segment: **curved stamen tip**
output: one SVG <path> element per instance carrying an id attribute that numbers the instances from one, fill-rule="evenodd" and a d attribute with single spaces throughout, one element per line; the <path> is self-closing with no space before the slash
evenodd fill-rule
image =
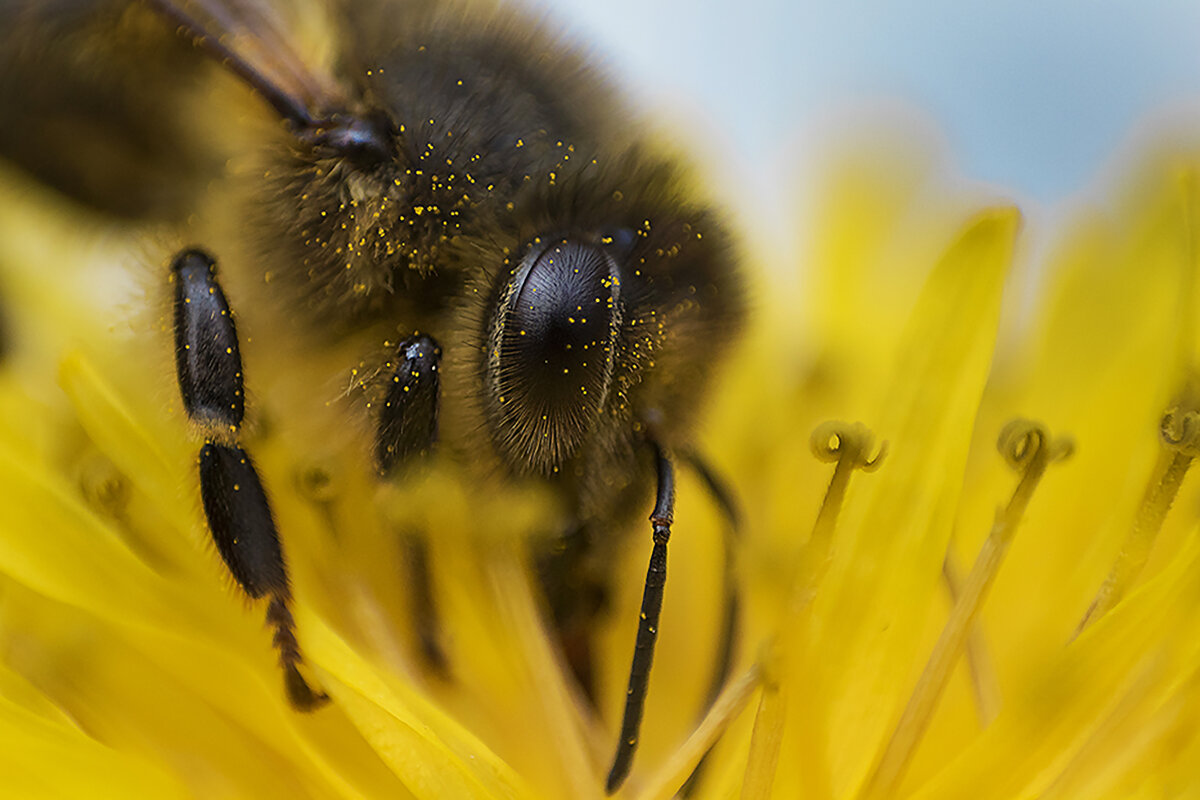
<path id="1" fill-rule="evenodd" d="M 1160 424 L 1160 437 L 1165 447 L 1186 456 L 1193 457 L 1200 456 L 1200 412 L 1192 411 L 1182 411 L 1176 407 L 1165 412 Z"/>
<path id="2" fill-rule="evenodd" d="M 1010 467 L 1019 472 L 1025 472 L 1039 459 L 1044 459 L 1044 463 L 1065 459 L 1073 453 L 1074 442 L 1069 438 L 1052 439 L 1044 425 L 1028 420 L 1018 418 L 1007 423 L 1001 431 L 997 445 L 998 450 Z"/>
<path id="3" fill-rule="evenodd" d="M 814 456 L 819 460 L 827 462 L 839 462 L 845 459 L 854 467 L 870 472 L 878 468 L 887 451 L 887 441 L 881 443 L 876 451 L 874 444 L 874 435 L 870 429 L 861 423 L 848 423 L 836 420 L 823 422 L 815 428 L 810 438 L 810 448 Z"/>

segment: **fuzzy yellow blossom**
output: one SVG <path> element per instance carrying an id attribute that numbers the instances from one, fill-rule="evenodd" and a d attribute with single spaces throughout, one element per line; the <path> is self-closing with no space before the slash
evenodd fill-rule
<path id="1" fill-rule="evenodd" d="M 698 480 L 682 470 L 664 614 L 640 749 L 622 798 L 671 798 L 708 752 L 692 796 L 722 798 L 973 798 L 1188 797 L 1200 792 L 1200 547 L 1197 492 L 1186 472 L 1200 449 L 1196 275 L 1200 262 L 1200 192 L 1189 157 L 1148 157 L 1121 194 L 1100 198 L 1060 231 L 1043 261 L 1023 263 L 1019 211 L 1006 205 L 928 204 L 928 179 L 909 154 L 868 151 L 842 159 L 823 185 L 804 291 L 760 285 L 757 322 L 726 372 L 698 441 L 735 487 L 746 520 L 735 550 L 743 600 L 739 654 L 727 689 L 706 716 L 705 695 L 720 626 L 724 521 Z M 529 564 L 529 530 L 550 530 L 535 499 L 495 496 L 437 471 L 381 489 L 364 468 L 360 432 L 298 376 L 303 343 L 278 342 L 250 308 L 240 313 L 253 424 L 246 435 L 271 495 L 292 573 L 298 636 L 312 675 L 334 702 L 311 715 L 287 707 L 261 611 L 245 607 L 211 548 L 196 494 L 195 452 L 172 381 L 169 330 L 151 278 L 143 301 L 101 302 L 99 263 L 137 273 L 125 239 L 80 230 L 28 187 L 9 182 L 0 206 L 0 296 L 9 344 L 0 380 L 0 758 L 5 797 L 600 798 L 620 713 L 650 536 L 633 534 L 619 570 L 621 591 L 597 640 L 599 711 L 582 701 L 549 637 Z M 447 674 L 424 663 L 407 565 L 414 531 L 426 531 Z"/>

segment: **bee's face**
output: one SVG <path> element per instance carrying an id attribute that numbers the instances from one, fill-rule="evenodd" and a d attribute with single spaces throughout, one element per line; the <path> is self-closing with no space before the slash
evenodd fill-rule
<path id="1" fill-rule="evenodd" d="M 188 231 L 218 232 L 175 260 L 177 364 L 186 413 L 204 437 L 199 460 L 201 495 L 218 551 L 247 595 L 268 598 L 290 696 L 306 709 L 324 700 L 301 676 L 288 579 L 266 489 L 241 441 L 242 368 L 231 308 L 274 318 L 316 355 L 367 347 L 344 365 L 367 401 L 349 411 L 368 420 L 375 437 L 361 447 L 363 468 L 403 482 L 402 465 L 439 455 L 468 480 L 484 472 L 541 487 L 554 496 L 573 537 L 541 575 L 564 642 L 592 624 L 609 588 L 613 535 L 658 486 L 652 520 L 654 552 L 641 629 L 630 699 L 644 696 L 674 503 L 671 451 L 691 452 L 691 427 L 714 367 L 742 321 L 744 305 L 724 226 L 694 190 L 683 166 L 647 147 L 630 115 L 589 65 L 538 25 L 504 11 L 468 17 L 450 3 L 371 0 L 338 9 L 336 46 L 324 61 L 291 46 L 284 15 L 231 0 L 152 0 L 147 7 L 106 0 L 72 10 L 85 20 L 79 41 L 48 37 L 45 58 L 0 40 L 0 56 L 18 72 L 65 75 L 64 80 L 26 91 L 21 82 L 0 81 L 0 113 L 20 114 L 20 124 L 0 133 L 0 152 L 80 200 L 113 215 L 169 218 Z M 150 88 L 184 95 L 171 109 L 202 107 L 207 90 L 191 91 L 220 62 L 270 107 L 265 124 L 246 120 L 235 161 L 253 167 L 212 178 L 212 158 L 172 120 L 157 119 L 136 78 L 156 56 L 156 44 L 111 74 L 70 71 L 80 45 L 110 35 L 140 13 L 152 40 L 156 25 L 170 57 Z M 61 141 L 49 158 L 38 138 L 54 136 L 54 120 L 27 111 L 39 103 L 96 110 L 88 145 L 111 146 L 135 163 L 158 153 L 130 190 Z M 628 708 L 615 782 L 629 766 L 641 701 Z M 173 38 L 182 29 L 207 57 L 201 59 Z M 586 650 L 571 663 L 586 687 Z M 328 359 L 315 358 L 296 369 L 318 370 Z M 227 224 L 188 226 L 209 215 Z M 257 285 L 257 302 L 238 296 Z M 220 282 L 231 275 L 228 305 Z M 315 375 L 330 386 L 343 375 Z"/>
<path id="2" fill-rule="evenodd" d="M 438 369 L 444 411 L 438 434 L 446 445 L 477 458 L 484 451 L 511 473 L 553 476 L 567 468 L 582 483 L 613 483 L 607 462 L 634 449 L 647 419 L 653 417 L 661 438 L 684 437 L 713 359 L 731 337 L 741 315 L 741 301 L 722 226 L 689 192 L 681 167 L 653 155 L 631 135 L 631 117 L 578 57 L 543 43 L 538 30 L 524 32 L 485 21 L 449 29 L 420 10 L 388 16 L 385 33 L 373 28 L 341 65 L 348 109 L 320 132 L 266 151 L 268 178 L 248 194 L 264 269 L 281 278 L 294 306 L 314 324 L 335 332 L 378 323 L 403 337 L 415 331 L 433 338 L 445 352 Z M 366 13 L 347 22 L 352 31 L 371 27 Z"/>

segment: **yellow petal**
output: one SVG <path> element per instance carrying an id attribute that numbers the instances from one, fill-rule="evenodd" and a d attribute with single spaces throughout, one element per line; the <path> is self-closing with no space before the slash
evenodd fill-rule
<path id="1" fill-rule="evenodd" d="M 814 604 L 815 640 L 806 648 L 816 684 L 791 686 L 792 705 L 802 709 L 793 722 L 808 731 L 792 736 L 819 737 L 805 744 L 827 754 L 834 793 L 844 793 L 861 780 L 885 731 L 893 725 L 921 662 L 925 618 L 940 586 L 941 567 L 961 484 L 975 417 L 989 370 L 1001 300 L 1019 219 L 1011 208 L 980 213 L 965 225 L 929 278 L 899 347 L 892 389 L 886 395 L 876 433 L 890 442 L 890 454 L 880 473 L 854 487 L 859 496 L 842 517 L 835 556 L 824 588 Z M 782 765 L 776 796 L 787 796 L 804 776 L 788 776 L 788 766 Z"/>

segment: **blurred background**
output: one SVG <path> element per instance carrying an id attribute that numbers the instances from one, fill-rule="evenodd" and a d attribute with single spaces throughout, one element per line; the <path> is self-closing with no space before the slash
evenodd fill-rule
<path id="1" fill-rule="evenodd" d="M 1200 4 L 1190 0 L 1007 0 L 1003 2 L 836 0 L 695 0 L 530 0 L 595 48 L 645 108 L 678 126 L 692 147 L 716 160 L 718 185 L 760 240 L 778 236 L 795 220 L 805 180 L 832 145 L 851 137 L 915 137 L 934 143 L 947 173 L 987 186 L 1023 207 L 1029 232 L 1036 236 L 1040 221 L 1072 201 L 1125 154 L 1173 130 L 1200 128 Z"/>

